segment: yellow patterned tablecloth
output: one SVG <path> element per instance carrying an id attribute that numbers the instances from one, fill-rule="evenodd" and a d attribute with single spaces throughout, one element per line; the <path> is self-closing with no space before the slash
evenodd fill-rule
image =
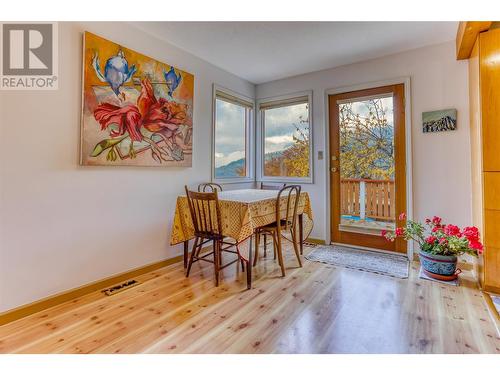
<path id="1" fill-rule="evenodd" d="M 275 221 L 276 199 L 279 191 L 254 189 L 243 189 L 241 190 L 223 191 L 218 194 L 223 232 L 224 236 L 232 238 L 239 243 L 251 236 L 256 228 L 265 225 L 269 224 Z M 194 229 L 186 195 L 177 197 L 176 207 L 171 237 L 171 246 L 194 238 Z M 298 207 L 299 214 L 304 214 L 304 239 L 306 239 L 312 228 L 312 212 L 308 192 L 301 192 Z M 286 195 L 281 197 L 280 208 L 285 216 L 287 197 Z"/>

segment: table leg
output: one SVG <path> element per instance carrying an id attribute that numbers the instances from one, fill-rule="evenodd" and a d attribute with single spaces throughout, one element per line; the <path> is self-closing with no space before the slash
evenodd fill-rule
<path id="1" fill-rule="evenodd" d="M 252 260 L 253 236 L 251 236 L 250 239 L 249 247 L 249 251 L 247 267 L 247 289 L 251 289 L 252 279 Z"/>
<path id="2" fill-rule="evenodd" d="M 188 262 L 188 256 L 189 240 L 185 240 L 183 244 L 184 244 L 183 255 L 183 262 L 184 268 L 187 268 Z"/>
<path id="3" fill-rule="evenodd" d="M 300 214 L 298 218 L 299 220 L 299 240 L 300 254 L 303 255 L 303 240 L 304 242 L 303 235 L 303 214 Z"/>

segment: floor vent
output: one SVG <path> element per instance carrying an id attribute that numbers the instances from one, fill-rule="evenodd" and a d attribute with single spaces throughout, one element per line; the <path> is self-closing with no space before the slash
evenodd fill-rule
<path id="1" fill-rule="evenodd" d="M 319 245 L 317 244 L 312 242 L 304 241 L 303 244 L 304 245 L 308 247 L 316 247 Z"/>
<path id="2" fill-rule="evenodd" d="M 140 284 L 141 283 L 136 280 L 130 280 L 120 284 L 119 284 L 103 290 L 101 292 L 108 296 L 110 296 L 125 290 L 133 287 Z"/>

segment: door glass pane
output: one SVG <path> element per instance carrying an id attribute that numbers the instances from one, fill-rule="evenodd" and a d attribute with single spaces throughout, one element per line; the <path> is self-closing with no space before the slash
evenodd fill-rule
<path id="1" fill-rule="evenodd" d="M 340 145 L 339 165 L 340 169 L 340 230 L 359 232 L 369 234 L 379 235 L 382 229 L 394 230 L 395 224 L 395 180 L 393 98 L 392 95 L 384 97 L 352 99 L 352 101 L 339 103 Z"/>
<path id="2" fill-rule="evenodd" d="M 246 126 L 247 110 L 245 107 L 216 98 L 215 141 L 215 177 L 219 179 L 227 178 L 246 177 Z"/>

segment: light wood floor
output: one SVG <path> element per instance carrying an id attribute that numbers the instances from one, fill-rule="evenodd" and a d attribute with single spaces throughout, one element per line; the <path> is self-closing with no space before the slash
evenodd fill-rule
<path id="1" fill-rule="evenodd" d="M 232 266 L 224 270 L 224 282 L 216 289 L 213 284 L 213 274 L 209 264 L 194 264 L 191 278 L 184 278 L 182 264 L 176 264 L 137 278 L 143 284 L 109 297 L 97 292 L 0 327 L 0 352 L 5 353 L 235 353 L 500 353 L 500 338 L 482 296 L 468 271 L 461 275 L 461 287 L 453 287 L 418 279 L 416 263 L 412 264 L 410 278 L 404 280 L 307 261 L 301 269 L 297 268 L 292 252 L 287 250 L 287 276 L 281 279 L 278 264 L 271 259 L 261 259 L 254 273 L 253 290 L 246 291 L 245 275 Z"/>

